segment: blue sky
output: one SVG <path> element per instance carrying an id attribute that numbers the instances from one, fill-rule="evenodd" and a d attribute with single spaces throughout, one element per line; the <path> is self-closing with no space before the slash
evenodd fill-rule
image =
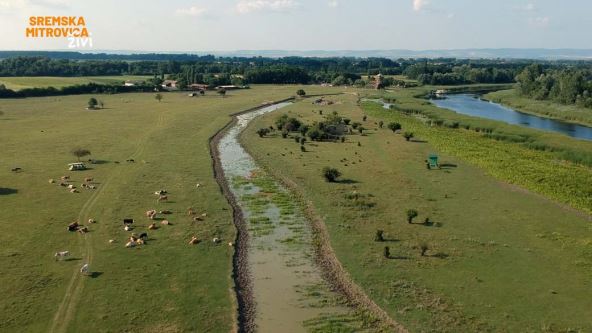
<path id="1" fill-rule="evenodd" d="M 65 49 L 68 43 L 63 39 L 46 39 L 24 38 L 29 16 L 60 15 L 85 16 L 95 50 L 194 51 L 283 49 L 287 50 L 438 49 L 473 48 L 592 48 L 592 39 L 587 35 L 592 29 L 592 1 L 583 0 L 333 0 L 132 0 L 0 0 L 0 50 Z"/>

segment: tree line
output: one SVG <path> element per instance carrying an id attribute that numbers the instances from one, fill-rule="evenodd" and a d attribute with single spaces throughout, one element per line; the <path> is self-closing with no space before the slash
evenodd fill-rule
<path id="1" fill-rule="evenodd" d="M 576 104 L 583 107 L 592 108 L 592 70 L 589 68 L 575 68 L 571 67 L 558 69 L 554 68 L 545 68 L 539 64 L 533 64 L 526 67 L 516 78 L 518 83 L 517 89 L 520 94 L 537 100 L 549 100 L 567 105 Z"/>

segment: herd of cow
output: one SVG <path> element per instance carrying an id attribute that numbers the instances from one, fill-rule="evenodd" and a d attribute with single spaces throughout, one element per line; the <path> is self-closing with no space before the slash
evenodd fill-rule
<path id="1" fill-rule="evenodd" d="M 72 193 L 78 193 L 78 190 L 76 186 L 72 184 L 70 184 L 70 176 L 61 176 L 60 179 L 59 185 L 66 188 Z M 84 181 L 80 186 L 85 189 L 91 190 L 95 190 L 97 188 L 96 184 L 93 183 L 93 179 L 92 177 L 88 177 L 84 179 Z M 53 179 L 49 179 L 49 184 L 53 184 L 57 182 Z"/>
<path id="2" fill-rule="evenodd" d="M 132 232 L 125 245 L 126 248 L 133 248 L 137 246 L 146 244 L 148 237 L 147 232 L 142 232 L 139 236 Z M 78 221 L 68 224 L 67 230 L 71 232 L 78 232 L 82 234 L 89 232 L 88 226 L 80 225 Z M 146 217 L 151 220 L 156 220 L 158 214 L 163 215 L 169 215 L 173 213 L 171 210 L 158 210 L 152 209 L 145 212 Z M 190 207 L 187 211 L 187 215 L 191 218 L 193 222 L 203 221 L 207 217 L 207 213 L 198 214 Z M 61 176 L 59 185 L 68 187 L 74 194 L 77 188 L 70 183 L 70 176 Z M 157 197 L 157 203 L 168 201 L 168 193 L 165 189 L 153 192 Z M 91 189 L 97 189 L 93 182 L 93 178 L 87 176 L 81 186 L 82 188 Z M 128 232 L 133 230 L 134 219 L 128 218 L 123 219 L 124 230 Z M 70 256 L 70 251 L 61 251 L 55 253 L 54 257 L 56 261 L 65 259 Z M 80 273 L 86 275 L 90 274 L 88 262 L 80 268 Z M 194 234 L 188 243 L 193 246 L 201 241 Z M 155 230 L 158 229 L 157 223 L 153 222 L 148 226 L 148 230 Z M 160 225 L 173 225 L 166 219 L 160 219 Z M 217 244 L 222 241 L 216 236 L 212 241 Z M 95 224 L 95 219 L 89 219 L 88 224 Z M 115 243 L 115 239 L 110 239 L 108 243 Z M 54 179 L 50 179 L 49 183 L 55 183 Z M 233 246 L 232 241 L 227 244 Z M 197 184 L 198 189 L 201 184 Z"/>

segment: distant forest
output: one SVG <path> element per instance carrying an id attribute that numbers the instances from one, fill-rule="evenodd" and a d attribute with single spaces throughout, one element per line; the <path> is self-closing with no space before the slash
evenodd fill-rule
<path id="1" fill-rule="evenodd" d="M 383 86 L 407 86 L 413 83 L 392 76 L 403 75 L 421 85 L 454 85 L 484 83 L 518 83 L 518 90 L 522 95 L 541 100 L 551 100 L 565 104 L 576 104 L 592 108 L 592 62 L 582 61 L 550 61 L 487 59 L 463 59 L 447 58 L 425 59 L 351 58 L 342 57 L 334 58 L 290 57 L 276 58 L 254 57 L 218 57 L 210 55 L 176 54 L 95 54 L 74 52 L 0 51 L 0 76 L 62 76 L 66 77 L 116 75 L 148 75 L 154 77 L 139 89 L 146 90 L 157 86 L 165 79 L 175 79 L 181 88 L 195 83 L 204 84 L 214 87 L 222 85 L 275 84 L 297 84 L 324 83 L 336 85 L 352 85 L 363 87 L 371 83 L 367 76 L 384 74 Z M 0 86 L 2 96 L 18 96 L 16 92 L 11 92 Z M 102 92 L 126 90 L 113 87 L 103 87 Z M 36 89 L 34 95 L 44 95 L 43 89 Z M 85 86 L 81 93 L 97 86 Z M 61 94 L 53 89 L 49 94 Z"/>

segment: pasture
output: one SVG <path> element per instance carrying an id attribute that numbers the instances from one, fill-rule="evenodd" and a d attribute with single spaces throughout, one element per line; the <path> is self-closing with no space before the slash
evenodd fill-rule
<path id="1" fill-rule="evenodd" d="M 303 101 L 255 120 L 243 135 L 243 141 L 249 151 L 264 168 L 277 177 L 293 184 L 304 200 L 312 202 L 327 226 L 333 248 L 348 272 L 376 303 L 411 331 L 462 332 L 481 331 L 504 332 L 559 332 L 592 330 L 592 298 L 582 295 L 589 295 L 589 278 L 592 271 L 592 236 L 589 198 L 582 197 L 589 193 L 590 168 L 559 160 L 555 154 L 528 149 L 517 143 L 492 140 L 470 130 L 428 126 L 421 114 L 406 115 L 371 102 L 359 104 L 356 95 L 327 96 L 336 103 L 320 107 Z M 308 124 L 322 120 L 334 111 L 340 116 L 359 122 L 365 129 L 364 134 L 347 134 L 344 142 L 306 142 L 304 153 L 293 137 L 301 134 L 293 132 L 285 139 L 277 131 L 261 139 L 255 131 L 272 125 L 284 113 Z M 428 109 L 426 102 L 412 97 L 422 92 L 415 90 L 392 91 L 389 96 L 404 104 L 405 108 Z M 409 142 L 386 127 L 389 122 L 399 122 L 405 131 L 413 131 L 416 137 Z M 324 167 L 337 168 L 343 175 L 334 183 L 326 182 L 321 175 Z M 443 169 L 428 171 L 424 161 L 430 153 L 438 153 Z M 416 209 L 420 215 L 408 224 L 406 211 Z M 552 201 L 548 197 L 572 204 L 580 211 Z M 384 231 L 384 241 L 374 241 L 378 230 Z M 554 182 L 559 195 L 549 193 Z M 391 252 L 388 259 L 383 255 L 386 245 Z M 384 121 L 384 128 L 379 128 L 378 121 Z M 449 115 L 444 109 L 440 117 Z"/>
<path id="2" fill-rule="evenodd" d="M 3 213 L 0 229 L 0 332 L 228 332 L 235 324 L 235 298 L 231 276 L 233 248 L 228 246 L 235 236 L 231 210 L 214 179 L 208 143 L 209 138 L 228 122 L 230 114 L 270 101 L 293 96 L 298 86 L 260 86 L 247 90 L 230 92 L 223 98 L 212 92 L 203 97 L 189 98 L 186 93 L 164 93 L 160 103 L 150 94 L 84 95 L 0 100 L 0 140 L 2 147 L 0 166 L 0 209 Z M 67 171 L 67 164 L 77 160 L 70 152 L 77 147 L 88 149 L 97 163 L 84 171 Z M 131 233 L 148 233 L 147 244 L 125 248 Z M 105 101 L 105 109 L 89 111 L 85 109 L 90 96 Z M 89 233 L 67 232 L 67 225 L 77 220 L 89 229 Z M 76 186 L 80 193 L 73 193 L 58 184 L 62 175 L 70 175 L 69 184 Z M 149 220 L 144 213 L 150 209 L 172 211 L 170 215 L 157 214 L 157 220 Z M 168 192 L 168 201 L 157 202 L 154 192 L 163 189 Z M 187 213 L 189 206 L 198 214 L 206 214 L 202 221 L 195 222 Z M 134 231 L 125 231 L 122 222 L 126 218 L 134 219 Z M 92 177 L 95 190 L 81 188 L 85 177 Z M 57 251 L 69 251 L 71 255 L 63 260 L 54 260 Z M 89 262 L 90 276 L 81 276 L 79 268 Z M 328 93 L 331 89 L 307 87 L 307 91 Z M 200 241 L 195 245 L 187 244 L 194 235 Z M 157 230 L 148 230 L 150 223 L 156 223 Z M 162 225 L 160 219 L 170 220 L 170 225 Z M 222 240 L 218 245 L 212 242 L 214 236 Z M 10 172 L 15 167 L 23 168 L 20 172 Z M 91 218 L 97 222 L 91 225 L 86 221 Z"/>
<path id="3" fill-rule="evenodd" d="M 118 84 L 122 85 L 126 80 L 139 81 L 143 81 L 152 78 L 149 76 L 126 75 L 122 76 L 94 76 L 72 77 L 50 77 L 46 76 L 36 77 L 0 77 L 0 83 L 6 86 L 7 89 L 18 90 L 29 88 L 41 88 L 50 87 L 61 88 L 67 86 L 92 83 L 103 84 Z"/>

